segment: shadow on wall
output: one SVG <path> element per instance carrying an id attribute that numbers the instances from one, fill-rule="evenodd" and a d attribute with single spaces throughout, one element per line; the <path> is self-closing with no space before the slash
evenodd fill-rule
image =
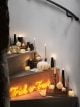
<path id="1" fill-rule="evenodd" d="M 58 11 L 62 13 L 65 13 L 63 10 L 54 5 L 49 4 L 46 0 L 25 0 L 31 2 L 35 2 L 39 5 L 44 6 L 55 11 Z"/>
<path id="2" fill-rule="evenodd" d="M 80 67 L 78 63 L 80 63 L 80 28 L 80 24 L 73 20 L 72 22 L 70 18 L 67 18 L 65 14 L 63 14 L 63 11 L 58 9 L 58 8 L 45 2 L 45 0 L 26 0 L 26 5 L 24 4 L 25 2 L 19 6 L 19 3 L 16 4 L 16 11 L 12 12 L 13 10 L 9 11 L 19 17 L 16 17 L 14 23 L 12 19 L 11 26 L 12 33 L 13 29 L 14 29 L 17 31 L 25 31 L 25 32 L 28 37 L 26 35 L 26 40 L 29 38 L 33 39 L 35 35 L 36 41 L 37 50 L 41 53 L 44 54 L 44 45 L 45 41 L 47 45 L 47 50 L 48 56 L 49 58 L 51 53 L 55 53 L 58 55 L 58 59 L 55 61 L 57 61 L 57 65 L 60 65 L 60 67 L 65 67 L 67 73 L 67 71 L 66 66 L 69 65 L 70 67 L 70 71 L 68 72 L 70 76 L 71 80 L 73 83 L 70 84 L 75 85 L 74 87 L 78 92 L 79 97 L 80 95 L 80 85 L 79 87 L 80 79 L 80 71 L 79 73 Z M 71 4 L 71 6 L 75 6 L 75 4 Z M 18 2 L 22 3 L 23 2 L 18 0 Z M 22 23 L 17 24 L 18 21 Z M 12 18 L 14 19 L 14 15 Z M 28 33 L 29 31 L 30 33 L 30 34 Z M 21 9 L 23 8 L 24 10 Z M 26 9 L 26 14 L 25 12 Z M 12 27 L 15 26 L 14 28 Z M 13 4 L 12 5 L 13 7 Z"/>

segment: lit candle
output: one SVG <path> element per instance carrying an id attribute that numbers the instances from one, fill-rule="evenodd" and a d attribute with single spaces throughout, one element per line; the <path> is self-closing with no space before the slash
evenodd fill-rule
<path id="1" fill-rule="evenodd" d="M 62 89 L 62 92 L 66 92 L 66 88 L 64 86 Z"/>
<path id="2" fill-rule="evenodd" d="M 46 43 L 44 44 L 45 50 L 45 61 L 47 61 L 47 55 L 46 50 L 47 52 L 46 47 Z"/>

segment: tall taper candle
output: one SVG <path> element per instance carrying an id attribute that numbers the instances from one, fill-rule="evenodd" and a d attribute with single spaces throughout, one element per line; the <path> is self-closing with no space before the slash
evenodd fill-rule
<path id="1" fill-rule="evenodd" d="M 64 88 L 65 86 L 65 73 L 63 68 L 62 70 L 62 81 Z"/>
<path id="2" fill-rule="evenodd" d="M 45 61 L 47 61 L 47 53 L 46 46 L 46 42 L 44 46 L 45 48 Z"/>
<path id="3" fill-rule="evenodd" d="M 51 68 L 55 67 L 55 60 L 52 56 L 51 59 Z"/>

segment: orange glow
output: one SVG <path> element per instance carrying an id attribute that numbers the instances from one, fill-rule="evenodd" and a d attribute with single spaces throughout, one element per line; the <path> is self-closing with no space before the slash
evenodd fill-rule
<path id="1" fill-rule="evenodd" d="M 30 86 L 26 84 L 21 85 L 12 87 L 10 89 L 10 96 L 11 98 L 24 95 L 29 94 L 35 91 L 36 91 L 40 92 L 38 91 L 43 90 L 45 89 L 46 91 L 47 87 L 48 89 L 51 84 L 50 80 L 49 80 L 45 82 L 41 80 L 42 81 L 39 81 L 35 82 L 35 84 L 31 86 Z"/>

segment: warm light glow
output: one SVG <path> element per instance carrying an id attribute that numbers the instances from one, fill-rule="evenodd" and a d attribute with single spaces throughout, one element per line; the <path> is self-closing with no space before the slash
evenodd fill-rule
<path id="1" fill-rule="evenodd" d="M 25 71 L 30 71 L 30 66 L 25 66 Z"/>
<path id="2" fill-rule="evenodd" d="M 20 53 L 25 53 L 27 51 L 24 49 L 20 49 Z"/>
<path id="3" fill-rule="evenodd" d="M 22 33 L 17 35 L 19 36 L 17 37 L 24 37 L 24 34 Z"/>
<path id="4" fill-rule="evenodd" d="M 38 93 L 42 96 L 46 96 L 46 88 L 45 90 L 42 90 Z"/>
<path id="5" fill-rule="evenodd" d="M 54 53 L 55 54 L 51 54 L 51 58 L 52 57 L 56 60 L 57 59 L 57 55 Z"/>
<path id="6" fill-rule="evenodd" d="M 16 86 L 10 88 L 10 96 L 11 98 L 24 95 L 32 93 L 32 92 L 36 91 L 40 92 L 42 90 L 47 90 L 45 89 L 49 88 L 50 84 L 51 86 L 50 80 L 49 80 L 45 82 L 41 80 L 42 81 L 37 81 L 34 85 L 30 86 L 27 85 L 27 84 Z"/>

